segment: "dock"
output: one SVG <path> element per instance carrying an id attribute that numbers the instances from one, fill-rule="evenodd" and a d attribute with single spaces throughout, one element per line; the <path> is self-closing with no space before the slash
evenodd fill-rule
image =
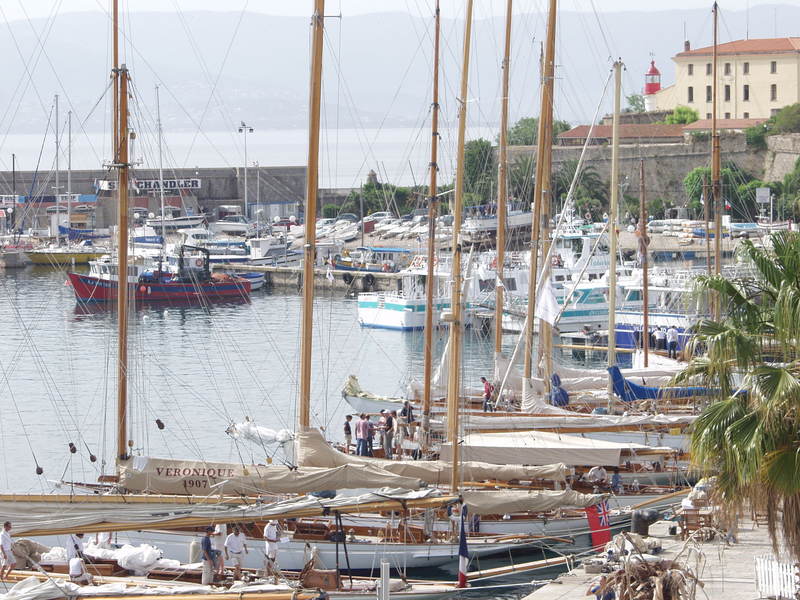
<path id="1" fill-rule="evenodd" d="M 718 533 L 710 541 L 683 540 L 677 535 L 669 535 L 669 528 L 676 525 L 671 521 L 660 521 L 650 526 L 650 535 L 661 542 L 663 551 L 656 556 L 662 559 L 673 559 L 680 555 L 684 557 L 690 552 L 697 552 L 688 563 L 702 584 L 702 589 L 698 587 L 696 597 L 714 600 L 748 600 L 767 596 L 763 592 L 775 583 L 768 581 L 778 569 L 768 570 L 765 577 L 762 557 L 771 556 L 773 552 L 766 524 L 757 524 L 748 518 L 742 519 L 735 544 L 728 542 Z M 590 567 L 595 572 L 587 573 L 585 566 L 578 566 L 528 595 L 522 600 L 559 600 L 584 598 L 590 586 L 599 578 L 600 574 Z M 762 564 L 761 584 L 756 572 L 759 560 Z M 784 569 L 792 564 L 784 556 Z M 621 597 L 618 589 L 617 598 Z"/>
<path id="2" fill-rule="evenodd" d="M 400 273 L 380 272 L 348 271 L 323 268 L 316 268 L 314 279 L 315 288 L 323 291 L 328 290 L 343 292 L 348 295 L 364 292 L 384 292 L 399 291 L 401 277 Z M 271 266 L 236 264 L 222 264 L 213 266 L 218 269 L 265 273 L 265 285 L 272 288 L 279 288 L 300 291 L 302 288 L 303 270 L 302 266 Z"/>

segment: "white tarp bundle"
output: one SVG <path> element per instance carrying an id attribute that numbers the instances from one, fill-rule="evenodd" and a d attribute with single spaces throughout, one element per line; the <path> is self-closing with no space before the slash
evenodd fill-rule
<path id="1" fill-rule="evenodd" d="M 548 511 L 560 508 L 584 508 L 598 504 L 608 496 L 601 494 L 585 494 L 570 490 L 562 490 L 552 491 L 548 490 L 532 491 L 508 490 L 499 491 L 489 490 L 468 490 L 461 493 L 462 500 L 472 514 L 501 514 Z"/>
<path id="2" fill-rule="evenodd" d="M 393 461 L 363 457 L 341 453 L 330 447 L 318 430 L 307 430 L 296 435 L 296 446 L 298 465 L 333 468 L 348 465 L 360 468 L 378 466 L 382 469 L 398 475 L 418 478 L 430 484 L 446 484 L 450 482 L 452 467 L 449 461 Z M 540 466 L 524 466 L 520 464 L 489 464 L 465 460 L 460 465 L 461 478 L 465 481 L 474 481 L 497 480 L 501 481 L 547 479 L 564 480 L 570 471 L 564 464 L 558 461 Z"/>
<path id="3" fill-rule="evenodd" d="M 293 469 L 283 466 L 250 465 L 143 457 L 135 457 L 119 464 L 120 486 L 130 491 L 166 494 L 225 495 L 255 495 L 269 493 L 307 493 L 327 490 L 375 488 L 389 486 L 408 489 L 418 489 L 421 485 L 420 479 L 396 476 L 375 466 L 354 468 L 345 464 L 336 469 L 305 468 Z"/>
<path id="4" fill-rule="evenodd" d="M 0 501 L 0 513 L 14 524 L 15 535 L 22 535 L 32 531 L 39 535 L 75 530 L 94 531 L 111 531 L 135 528 L 164 528 L 187 519 L 197 519 L 209 524 L 237 521 L 242 522 L 282 518 L 300 513 L 307 514 L 320 514 L 324 511 L 342 509 L 355 513 L 360 505 L 396 500 L 404 502 L 414 500 L 442 497 L 441 492 L 432 488 L 414 491 L 386 488 L 382 488 L 370 493 L 354 496 L 325 499 L 312 496 L 305 496 L 267 504 L 255 503 L 238 505 L 228 504 L 200 504 L 204 501 L 209 502 L 209 498 L 197 498 L 198 504 L 144 503 L 127 503 L 124 496 L 119 496 L 119 502 L 81 501 L 81 496 L 71 496 L 69 502 L 42 502 L 39 495 L 35 500 L 26 501 L 24 496 L 17 495 L 15 501 Z"/>
<path id="5" fill-rule="evenodd" d="M 292 440 L 293 436 L 292 432 L 286 429 L 277 430 L 257 425 L 248 419 L 243 422 L 235 424 L 230 427 L 225 431 L 235 439 L 240 439 L 250 441 L 260 445 L 284 444 Z"/>
<path id="6" fill-rule="evenodd" d="M 538 431 L 521 431 L 506 433 L 470 433 L 464 436 L 461 446 L 461 457 L 465 460 L 475 460 L 504 466 L 510 462 L 534 465 L 549 464 L 557 460 L 571 466 L 587 466 L 592 465 L 615 466 L 620 464 L 620 458 L 623 452 L 634 452 L 638 450 L 652 452 L 653 448 L 639 444 L 623 444 L 582 437 L 578 435 L 569 435 Z M 451 444 L 442 444 L 440 455 L 443 460 L 449 460 L 453 454 Z M 672 449 L 662 448 L 665 454 L 670 453 Z"/>

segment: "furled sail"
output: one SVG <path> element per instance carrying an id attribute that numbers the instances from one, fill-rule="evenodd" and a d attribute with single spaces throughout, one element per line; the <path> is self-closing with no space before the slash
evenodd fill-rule
<path id="1" fill-rule="evenodd" d="M 344 464 L 333 469 L 303 467 L 294 469 L 284 466 L 253 465 L 144 457 L 134 457 L 119 463 L 120 486 L 129 491 L 166 494 L 219 495 L 255 495 L 273 493 L 306 493 L 340 489 L 376 488 L 388 486 L 407 489 L 418 489 L 425 484 L 418 478 L 390 473 L 375 465 L 357 466 Z"/>
<path id="2" fill-rule="evenodd" d="M 418 478 L 430 484 L 450 484 L 452 468 L 451 463 L 446 461 L 393 461 L 355 456 L 338 452 L 329 445 L 318 430 L 309 430 L 296 434 L 297 461 L 304 467 L 336 468 L 346 465 L 362 468 L 377 466 L 398 476 Z M 547 479 L 563 481 L 570 472 L 569 468 L 560 463 L 537 466 L 515 465 L 501 465 L 470 461 L 463 461 L 460 466 L 461 477 L 466 481 L 497 480 L 501 481 Z"/>
<path id="3" fill-rule="evenodd" d="M 608 496 L 601 494 L 586 494 L 577 492 L 573 490 L 552 490 L 532 491 L 506 490 L 501 491 L 489 490 L 466 490 L 461 492 L 462 501 L 468 507 L 471 514 L 502 514 L 528 512 L 538 512 L 552 510 L 560 508 L 583 508 L 597 504 Z"/>

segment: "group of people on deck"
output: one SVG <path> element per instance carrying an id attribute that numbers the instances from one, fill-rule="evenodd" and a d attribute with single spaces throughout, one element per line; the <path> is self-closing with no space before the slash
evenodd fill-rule
<path id="1" fill-rule="evenodd" d="M 346 415 L 343 429 L 345 441 L 345 452 L 350 453 L 353 442 L 353 434 L 355 434 L 355 453 L 360 456 L 374 456 L 376 433 L 379 437 L 380 445 L 386 459 L 392 460 L 396 454 L 402 451 L 402 442 L 407 439 L 413 439 L 416 431 L 416 425 L 414 411 L 409 401 L 405 401 L 400 412 L 385 409 L 381 410 L 379 419 L 375 422 L 365 413 L 361 413 L 358 420 L 353 425 L 353 415 Z"/>
<path id="2" fill-rule="evenodd" d="M 213 583 L 215 576 L 224 576 L 225 561 L 230 561 L 234 568 L 234 579 L 241 579 L 244 556 L 249 554 L 246 535 L 239 526 L 234 526 L 231 533 L 225 536 L 224 525 L 217 524 L 216 526 L 209 526 L 205 528 L 205 533 L 201 543 L 201 552 L 203 568 L 201 581 L 204 586 Z M 277 576 L 277 554 L 280 531 L 279 523 L 275 520 L 269 520 L 263 530 L 263 536 L 265 543 L 265 553 L 264 574 Z"/>

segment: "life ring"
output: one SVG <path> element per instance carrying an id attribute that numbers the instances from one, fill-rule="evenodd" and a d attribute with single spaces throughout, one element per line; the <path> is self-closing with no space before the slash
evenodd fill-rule
<path id="1" fill-rule="evenodd" d="M 366 287 L 372 288 L 375 282 L 375 276 L 370 273 L 368 273 L 368 274 L 364 276 L 364 283 Z"/>
<path id="2" fill-rule="evenodd" d="M 348 285 L 349 285 L 353 282 L 354 278 L 352 274 L 348 273 L 344 273 L 343 276 L 343 281 Z"/>
<path id="3" fill-rule="evenodd" d="M 198 267 L 202 267 L 204 263 L 203 259 L 202 258 L 199 258 L 195 259 L 195 266 Z"/>
<path id="4" fill-rule="evenodd" d="M 147 288 L 145 288 L 147 287 L 143 285 L 139 287 L 139 291 L 142 293 L 145 293 Z"/>

